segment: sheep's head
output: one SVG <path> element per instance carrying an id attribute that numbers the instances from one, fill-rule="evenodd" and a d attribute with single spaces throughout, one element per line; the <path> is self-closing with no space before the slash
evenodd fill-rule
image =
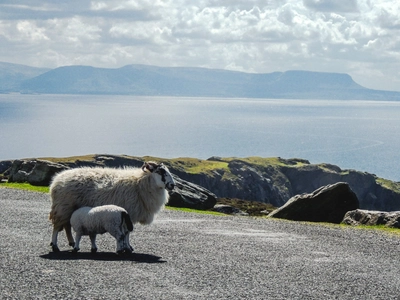
<path id="1" fill-rule="evenodd" d="M 166 189 L 171 191 L 173 190 L 175 186 L 175 182 L 170 172 L 167 167 L 163 164 L 158 164 L 154 162 L 145 162 L 142 167 L 143 172 L 150 172 L 155 175 L 154 177 L 157 184 L 160 187 L 166 188 Z"/>

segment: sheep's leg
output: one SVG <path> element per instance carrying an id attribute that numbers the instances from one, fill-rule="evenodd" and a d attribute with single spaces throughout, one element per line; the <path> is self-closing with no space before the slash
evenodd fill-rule
<path id="1" fill-rule="evenodd" d="M 110 229 L 109 232 L 116 240 L 116 251 L 118 254 L 122 254 L 124 252 L 124 248 L 125 236 L 122 231 L 121 228 L 112 228 L 114 229 Z"/>
<path id="2" fill-rule="evenodd" d="M 92 246 L 91 247 L 91 253 L 95 253 L 97 252 L 96 237 L 98 235 L 94 234 L 90 234 L 89 236 L 91 241 Z"/>
<path id="3" fill-rule="evenodd" d="M 76 252 L 77 252 L 81 249 L 79 247 L 81 238 L 82 236 L 82 234 L 78 232 L 76 232 L 76 236 L 75 240 L 76 240 L 73 251 Z"/>
<path id="4" fill-rule="evenodd" d="M 52 247 L 52 251 L 56 253 L 60 251 L 57 244 L 58 234 L 64 228 L 56 228 L 54 225 L 53 229 L 52 238 L 52 242 L 51 240 L 50 246 Z"/>
<path id="5" fill-rule="evenodd" d="M 124 249 L 125 235 L 121 233 L 116 237 L 117 243 L 117 252 L 118 254 L 122 254 L 124 251 Z"/>
<path id="6" fill-rule="evenodd" d="M 129 238 L 129 231 L 125 234 L 125 238 L 124 247 L 125 251 L 130 252 L 128 253 L 132 253 L 134 250 L 132 246 L 130 245 Z"/>
<path id="7" fill-rule="evenodd" d="M 75 242 L 73 237 L 72 234 L 71 229 L 71 225 L 69 222 L 68 224 L 64 226 L 69 244 L 72 248 L 73 247 L 75 246 Z"/>

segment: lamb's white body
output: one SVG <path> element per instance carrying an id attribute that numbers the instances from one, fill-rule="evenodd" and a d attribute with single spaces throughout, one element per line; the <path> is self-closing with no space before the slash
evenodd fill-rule
<path id="1" fill-rule="evenodd" d="M 102 234 L 106 232 L 110 233 L 116 240 L 117 245 L 116 250 L 117 253 L 121 253 L 126 252 L 131 253 L 132 251 L 129 244 L 129 234 L 133 229 L 133 225 L 127 211 L 121 207 L 114 205 L 102 205 L 104 206 L 90 207 L 82 207 L 74 211 L 71 217 L 70 222 L 72 227 L 76 233 L 74 252 L 80 251 L 79 245 L 82 236 L 87 235 L 90 237 L 92 245 L 91 250 L 92 253 L 97 252 L 96 238 L 97 234 Z"/>
<path id="2" fill-rule="evenodd" d="M 153 162 L 147 162 L 140 168 L 127 168 L 123 169 L 101 168 L 98 167 L 94 168 L 87 167 L 68 170 L 61 172 L 54 177 L 50 189 L 52 204 L 49 218 L 53 224 L 53 232 L 51 245 L 55 253 L 59 251 L 57 244 L 58 232 L 65 229 L 69 243 L 73 247 L 75 243 L 71 231 L 70 219 L 73 212 L 77 209 L 84 206 L 94 207 L 103 205 L 112 204 L 122 207 L 127 211 L 133 223 L 149 224 L 153 221 L 154 215 L 162 209 L 169 199 L 169 195 L 166 189 L 173 190 L 175 183 L 167 167 L 162 164 L 157 164 Z"/>

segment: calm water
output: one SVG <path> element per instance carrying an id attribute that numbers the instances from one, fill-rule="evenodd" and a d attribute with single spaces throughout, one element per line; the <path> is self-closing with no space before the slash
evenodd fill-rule
<path id="1" fill-rule="evenodd" d="M 232 157 L 260 156 L 264 157 L 279 156 L 285 158 L 294 157 L 308 159 L 312 163 L 325 162 L 335 164 L 344 169 L 350 168 L 376 174 L 381 177 L 400 181 L 400 102 L 356 101 L 276 100 L 188 98 L 119 96 L 46 95 L 0 95 L 0 160 L 20 158 L 54 156 L 59 157 L 97 153 L 122 154 L 137 156 L 148 155 L 167 158 L 188 157 L 207 158 L 213 156 Z"/>

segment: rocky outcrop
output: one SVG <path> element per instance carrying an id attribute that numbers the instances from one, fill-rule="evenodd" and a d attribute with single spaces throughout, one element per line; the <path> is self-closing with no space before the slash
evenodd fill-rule
<path id="1" fill-rule="evenodd" d="M 357 196 L 361 208 L 370 210 L 393 211 L 400 210 L 400 183 L 380 179 L 372 174 L 350 170 L 343 170 L 337 166 L 329 164 L 311 164 L 307 160 L 299 159 L 267 158 L 254 157 L 244 158 L 228 158 L 212 157 L 207 160 L 193 159 L 165 159 L 146 157 L 135 157 L 123 155 L 89 155 L 84 157 L 57 159 L 51 161 L 70 168 L 82 166 L 101 166 L 118 167 L 129 166 L 140 167 L 144 160 L 153 160 L 162 161 L 167 164 L 172 173 L 184 180 L 205 188 L 219 198 L 234 198 L 269 203 L 276 207 L 282 206 L 292 197 L 299 194 L 309 193 L 323 186 L 346 181 Z M 19 172 L 18 168 L 14 168 L 11 173 Z"/>
<path id="2" fill-rule="evenodd" d="M 346 213 L 342 222 L 342 223 L 355 226 L 360 225 L 384 225 L 388 227 L 396 228 L 400 228 L 400 211 L 387 212 L 381 211 L 373 211 L 357 209 L 358 210 L 353 210 Z"/>
<path id="3" fill-rule="evenodd" d="M 27 182 L 33 185 L 45 186 L 49 185 L 53 176 L 57 173 L 65 169 L 88 166 L 93 167 L 95 166 L 121 168 L 127 166 L 141 167 L 144 161 L 134 157 L 106 155 L 96 155 L 91 159 L 85 160 L 77 159 L 72 161 L 60 159 L 58 163 L 43 159 L 25 159 L 9 161 L 9 169 L 6 171 L 8 175 L 8 182 Z"/>
<path id="4" fill-rule="evenodd" d="M 304 193 L 308 193 L 322 186 L 335 183 L 336 182 L 347 182 L 358 198 L 360 203 L 360 207 L 377 210 L 392 210 L 396 206 L 400 208 L 400 195 L 391 194 L 391 192 L 378 184 L 376 176 L 365 172 L 361 172 L 353 170 L 342 170 L 337 166 L 329 164 L 322 164 L 318 165 L 308 164 L 297 168 L 285 167 L 281 168 L 282 173 L 287 177 L 291 184 L 291 188 L 294 195 Z"/>
<path id="5" fill-rule="evenodd" d="M 345 214 L 350 210 L 358 209 L 359 205 L 357 197 L 347 183 L 340 182 L 335 184 L 324 186 L 309 194 L 296 195 L 289 200 L 286 204 L 269 214 L 269 217 L 280 218 L 297 221 L 305 221 L 318 222 L 341 223 Z"/>
<path id="6" fill-rule="evenodd" d="M 180 177 L 186 180 L 203 186 L 213 192 L 219 197 L 235 198 L 261 202 L 265 203 L 269 203 L 277 207 L 282 205 L 293 195 L 291 189 L 290 183 L 283 173 L 278 169 L 272 166 L 262 166 L 236 159 L 228 162 L 227 169 L 217 169 L 207 173 L 199 173 L 195 174 L 186 172 L 179 169 L 175 169 L 172 165 L 171 170 Z M 218 160 L 219 158 L 214 157 L 209 160 Z"/>
<path id="7" fill-rule="evenodd" d="M 42 160 L 15 160 L 10 168 L 10 172 L 8 180 L 10 182 L 27 182 L 33 185 L 42 186 L 49 185 L 54 174 L 69 168 L 66 166 L 48 161 Z"/>
<path id="8" fill-rule="evenodd" d="M 297 159 L 285 159 L 279 158 L 277 163 L 269 164 L 267 159 L 257 158 L 252 164 L 244 159 L 226 159 L 213 157 L 208 160 L 216 160 L 225 161 L 229 164 L 227 169 L 214 170 L 205 174 L 194 174 L 176 170 L 180 177 L 205 187 L 220 197 L 227 197 L 258 201 L 271 204 L 277 207 L 284 205 L 290 198 L 298 194 L 309 193 L 323 186 L 345 181 L 358 197 L 360 208 L 364 209 L 390 211 L 400 210 L 400 192 L 389 188 L 379 182 L 379 178 L 372 174 L 351 170 L 343 170 L 337 166 L 329 164 L 310 164 L 307 160 Z M 400 188 L 400 184 L 394 183 L 396 185 Z"/>
<path id="9" fill-rule="evenodd" d="M 176 207 L 192 208 L 193 209 L 204 210 L 211 209 L 216 203 L 216 197 L 214 194 L 202 187 L 184 180 L 174 175 L 174 177 L 176 184 L 174 191 L 170 194 L 170 198 L 168 204 L 169 206 Z"/>
<path id="10" fill-rule="evenodd" d="M 11 168 L 13 161 L 9 160 L 4 160 L 6 161 L 0 161 L 0 174 L 2 174 L 6 176 L 8 176 L 9 172 L 10 167 Z"/>

